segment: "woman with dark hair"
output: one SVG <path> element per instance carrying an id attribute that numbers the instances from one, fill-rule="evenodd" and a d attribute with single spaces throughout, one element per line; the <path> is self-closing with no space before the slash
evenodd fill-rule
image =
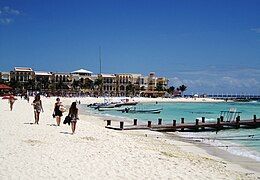
<path id="1" fill-rule="evenodd" d="M 14 101 L 15 103 L 16 98 L 12 95 L 9 96 L 10 109 L 12 112 Z"/>
<path id="2" fill-rule="evenodd" d="M 32 104 L 34 108 L 35 122 L 35 124 L 38 124 L 39 120 L 40 112 L 42 111 L 43 113 L 42 103 L 40 99 L 40 95 L 38 93 L 35 97 L 35 98 Z"/>
<path id="3" fill-rule="evenodd" d="M 61 117 L 62 115 L 62 111 L 60 109 L 62 105 L 60 101 L 60 98 L 57 98 L 56 101 L 54 108 L 54 116 L 56 119 L 57 126 L 60 126 Z"/>
<path id="4" fill-rule="evenodd" d="M 71 117 L 71 124 L 72 134 L 74 134 L 76 126 L 77 120 L 79 119 L 78 116 L 78 108 L 75 106 L 77 105 L 76 102 L 73 102 L 71 105 L 70 109 L 69 110 L 69 115 L 67 115 Z"/>

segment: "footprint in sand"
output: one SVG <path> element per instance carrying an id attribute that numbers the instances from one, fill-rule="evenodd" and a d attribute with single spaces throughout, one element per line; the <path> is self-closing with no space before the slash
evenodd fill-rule
<path id="1" fill-rule="evenodd" d="M 91 141 L 95 141 L 96 139 L 95 138 L 86 136 L 87 137 L 83 137 L 80 139 Z"/>
<path id="2" fill-rule="evenodd" d="M 33 140 L 29 139 L 27 140 L 22 141 L 26 143 L 27 143 L 32 146 L 38 145 L 44 143 L 38 140 Z"/>

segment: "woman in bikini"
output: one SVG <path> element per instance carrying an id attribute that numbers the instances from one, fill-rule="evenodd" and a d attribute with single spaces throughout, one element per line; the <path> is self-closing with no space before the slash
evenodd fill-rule
<path id="1" fill-rule="evenodd" d="M 16 99 L 13 95 L 10 95 L 9 98 L 10 108 L 11 112 L 13 109 L 13 105 Z"/>
<path id="2" fill-rule="evenodd" d="M 72 134 L 74 134 L 76 126 L 77 120 L 79 119 L 78 116 L 78 108 L 75 106 L 77 105 L 76 102 L 73 102 L 71 105 L 70 109 L 69 110 L 69 115 L 67 115 L 71 117 L 71 124 Z"/>
<path id="3" fill-rule="evenodd" d="M 62 115 L 62 110 L 61 112 L 60 108 L 62 105 L 60 101 L 60 98 L 57 98 L 56 101 L 54 108 L 54 115 L 56 119 L 57 126 L 60 126 L 61 117 Z"/>
<path id="4" fill-rule="evenodd" d="M 34 108 L 35 122 L 35 124 L 38 124 L 39 122 L 39 118 L 41 110 L 43 112 L 44 112 L 42 106 L 42 101 L 40 99 L 40 95 L 38 95 L 40 94 L 36 95 L 34 100 L 32 104 Z"/>

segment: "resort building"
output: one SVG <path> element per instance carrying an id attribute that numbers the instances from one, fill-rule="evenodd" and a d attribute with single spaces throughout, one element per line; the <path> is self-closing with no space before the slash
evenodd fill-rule
<path id="1" fill-rule="evenodd" d="M 32 68 L 26 67 L 15 67 L 13 71 L 10 72 L 10 80 L 16 81 L 19 82 L 28 82 L 30 80 L 34 79 L 34 72 Z"/>
<path id="2" fill-rule="evenodd" d="M 163 77 L 157 77 L 156 78 L 155 73 L 150 73 L 148 77 L 145 77 L 140 74 L 122 73 L 118 74 L 103 74 L 99 75 L 99 77 L 102 81 L 101 88 L 102 92 L 99 93 L 104 94 L 106 94 L 112 96 L 149 96 L 153 97 L 164 96 L 165 92 L 166 87 L 167 89 L 168 82 L 167 78 Z"/>
<path id="3" fill-rule="evenodd" d="M 55 89 L 70 89 L 71 87 L 72 79 L 72 75 L 69 73 L 63 72 L 65 73 L 61 72 L 54 72 L 56 73 L 52 73 L 51 80 L 52 85 L 54 83 L 56 85 Z"/>
<path id="4" fill-rule="evenodd" d="M 164 96 L 166 92 L 165 90 L 167 89 L 168 85 L 168 79 L 164 77 L 156 77 L 155 73 L 153 72 L 151 72 L 147 78 L 147 88 L 139 94 L 141 95 L 139 96 L 154 97 L 160 97 Z"/>
<path id="5" fill-rule="evenodd" d="M 35 85 L 36 89 L 48 89 L 49 87 L 49 85 L 51 81 L 52 74 L 51 72 L 39 71 L 35 71 L 35 79 L 34 77 Z"/>
<path id="6" fill-rule="evenodd" d="M 11 81 L 10 83 L 14 86 L 18 86 L 25 90 L 25 89 L 41 91 L 42 90 L 50 92 L 54 92 L 57 90 L 63 90 L 61 92 L 79 92 L 84 94 L 95 95 L 118 96 L 139 96 L 156 97 L 165 95 L 168 84 L 168 79 L 164 77 L 156 77 L 155 73 L 151 72 L 148 76 L 142 76 L 142 74 L 129 73 L 107 74 L 101 74 L 95 75 L 90 71 L 83 69 L 76 70 L 69 73 L 57 72 L 35 71 L 31 68 L 27 67 L 15 67 L 13 71 L 0 73 L 0 79 L 6 82 Z"/>
<path id="7" fill-rule="evenodd" d="M 90 89 L 93 88 L 93 81 L 91 77 L 93 73 L 93 72 L 83 69 L 81 69 L 71 72 L 72 81 L 72 85 L 75 87 L 80 88 L 80 87 L 84 88 L 85 91 Z"/>
<path id="8" fill-rule="evenodd" d="M 84 69 L 81 69 L 71 72 L 72 75 L 77 75 L 81 77 L 89 77 L 94 73 L 92 72 Z"/>
<path id="9" fill-rule="evenodd" d="M 101 85 L 102 94 L 108 96 L 116 96 L 116 90 L 117 86 L 116 79 L 116 75 L 112 74 L 102 74 L 97 78 L 100 78 L 102 81 L 102 87 Z"/>
<path id="10" fill-rule="evenodd" d="M 140 76 L 140 91 L 143 91 L 147 89 L 148 87 L 148 77 Z"/>
<path id="11" fill-rule="evenodd" d="M 119 96 L 126 96 L 127 92 L 127 90 L 128 92 L 132 86 L 133 82 L 133 78 L 132 74 L 116 74 L 116 87 L 117 85 L 116 91 L 116 95 Z M 130 86 L 131 84 L 131 87 Z"/>
<path id="12" fill-rule="evenodd" d="M 4 82 L 10 82 L 10 72 L 0 72 L 0 79 Z"/>
<path id="13" fill-rule="evenodd" d="M 139 95 L 141 88 L 142 81 L 141 76 L 142 78 L 141 74 L 134 74 L 128 73 L 124 73 L 122 74 L 116 74 L 117 84 L 117 96 L 134 96 Z"/>
<path id="14" fill-rule="evenodd" d="M 41 82 L 45 81 L 50 82 L 51 81 L 52 73 L 50 72 L 39 71 L 35 71 L 35 82 Z"/>
<path id="15" fill-rule="evenodd" d="M 147 90 L 150 91 L 154 91 L 156 88 L 156 84 L 157 86 L 156 82 L 157 84 L 155 73 L 154 72 L 150 72 L 148 78 L 148 85 Z"/>

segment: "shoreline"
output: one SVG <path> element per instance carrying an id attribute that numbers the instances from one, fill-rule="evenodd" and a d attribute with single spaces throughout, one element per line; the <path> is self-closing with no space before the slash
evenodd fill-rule
<path id="1" fill-rule="evenodd" d="M 255 173 L 259 173 L 260 171 L 260 167 L 258 166 L 260 162 L 248 157 L 242 156 L 237 155 L 213 145 L 200 141 L 194 141 L 184 138 L 180 135 L 177 134 L 165 133 L 170 136 L 169 138 L 173 137 L 176 140 L 191 144 L 206 151 L 209 154 L 216 157 L 220 158 L 233 164 L 236 164 L 251 171 Z"/>
<path id="2" fill-rule="evenodd" d="M 52 114 L 55 98 L 42 98 L 44 111 L 40 117 L 39 125 L 33 124 L 33 108 L 29 102 L 20 99 L 15 102 L 13 111 L 10 111 L 8 102 L 4 100 L 0 101 L 0 129 L 0 141 L 1 145 L 0 152 L 0 179 L 15 179 L 19 178 L 24 179 L 45 179 L 84 178 L 101 179 L 105 178 L 110 179 L 148 179 L 152 177 L 156 179 L 190 179 L 190 177 L 197 179 L 238 179 L 259 179 L 259 172 L 253 173 L 245 168 L 211 155 L 204 150 L 193 145 L 187 146 L 188 150 L 182 150 L 181 146 L 184 142 L 165 138 L 165 135 L 161 133 L 148 131 L 114 131 L 105 128 L 106 122 L 101 118 L 88 114 L 84 115 L 80 112 L 75 135 L 71 135 L 71 127 L 67 125 L 56 126 Z M 80 100 L 82 104 L 87 104 L 91 102 L 88 98 L 61 98 L 63 105 L 68 106 L 75 100 Z M 68 112 L 64 112 L 62 119 L 66 116 Z"/>
<path id="3" fill-rule="evenodd" d="M 183 136 L 179 135 L 181 134 L 162 132 L 156 132 L 155 135 L 159 133 L 165 136 L 164 138 L 188 144 L 185 146 L 191 146 L 189 147 L 195 146 L 200 149 L 205 151 L 210 155 L 223 160 L 223 161 L 227 161 L 232 164 L 234 164 L 240 166 L 244 168 L 252 173 L 258 173 L 260 177 L 260 167 L 258 167 L 259 162 L 251 158 L 237 155 L 210 144 L 200 141 L 201 142 L 195 141 L 197 142 L 188 139 Z M 117 122 L 117 123 L 123 120 L 127 125 L 128 125 L 132 124 L 132 120 L 129 118 L 113 116 L 110 117 L 105 115 L 99 114 L 92 115 L 102 119 L 105 123 L 108 118 L 109 117 L 112 121 L 113 122 Z M 133 131 L 138 131 L 141 133 L 147 134 L 151 134 L 154 132 L 147 130 L 130 130 Z M 191 152 L 190 149 L 183 147 L 182 148 L 180 144 L 180 148 L 185 150 L 186 151 Z M 144 124 L 145 124 L 145 122 L 141 120 L 139 121 Z M 126 131 L 127 134 L 130 131 Z"/>

